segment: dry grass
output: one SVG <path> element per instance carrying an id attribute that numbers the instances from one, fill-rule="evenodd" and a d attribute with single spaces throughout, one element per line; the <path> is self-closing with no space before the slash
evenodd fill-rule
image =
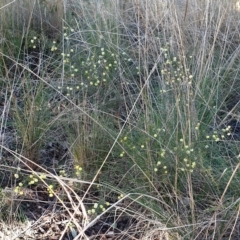
<path id="1" fill-rule="evenodd" d="M 56 239 L 197 239 L 239 239 L 239 233 L 239 127 L 239 54 L 240 18 L 237 1 L 210 0 L 206 1 L 156 0 L 135 0 L 115 1 L 103 0 L 81 1 L 5 1 L 0 4 L 0 56 L 1 156 L 0 160 L 2 189 L 0 197 L 1 218 L 9 224 L 25 218 L 34 220 L 29 227 L 38 239 L 55 235 Z M 27 230 L 13 234 L 0 229 L 5 235 L 0 237 L 15 239 L 21 236 L 27 240 Z M 42 223 L 41 228 L 36 227 L 37 222 Z"/>

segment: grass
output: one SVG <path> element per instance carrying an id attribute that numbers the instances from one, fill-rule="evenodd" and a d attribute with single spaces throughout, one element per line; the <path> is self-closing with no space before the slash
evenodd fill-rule
<path id="1" fill-rule="evenodd" d="M 0 5 L 0 18 L 4 20 L 0 35 L 0 67 L 1 151 L 0 170 L 1 192 L 0 197 L 1 221 L 7 224 L 15 224 L 32 219 L 42 221 L 42 228 L 54 232 L 58 239 L 103 239 L 108 236 L 118 239 L 238 239 L 239 211 L 239 82 L 239 13 L 234 4 L 227 1 L 191 1 L 183 4 L 177 0 L 149 1 L 73 1 L 59 1 L 56 10 L 45 1 L 36 1 L 35 5 L 18 2 L 18 9 L 25 13 L 21 16 L 13 14 L 16 3 Z M 57 230 L 46 225 L 48 220 L 62 224 Z M 10 239 L 25 235 L 25 229 L 11 234 Z M 42 214 L 48 209 L 53 215 Z M 36 236 L 40 239 L 42 234 L 38 232 Z M 36 229 L 33 223 L 30 230 Z M 64 215 L 58 215 L 61 209 Z"/>

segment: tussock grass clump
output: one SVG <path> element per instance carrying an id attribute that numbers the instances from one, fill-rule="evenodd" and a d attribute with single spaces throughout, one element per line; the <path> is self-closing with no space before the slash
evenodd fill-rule
<path id="1" fill-rule="evenodd" d="M 23 2 L 17 6 L 25 12 L 20 18 L 23 22 L 13 25 L 18 17 L 13 11 L 14 3 L 0 7 L 0 17 L 7 28 L 0 29 L 0 67 L 1 153 L 2 193 L 0 197 L 0 208 L 23 213 L 29 218 L 29 209 L 37 215 L 36 198 L 41 209 L 54 202 L 54 209 L 63 209 L 65 221 L 56 233 L 59 239 L 67 236 L 71 239 L 108 236 L 141 239 L 150 239 L 157 235 L 159 239 L 238 239 L 239 211 L 239 87 L 239 27 L 240 17 L 235 1 L 185 1 L 176 0 L 76 1 L 58 1 L 55 9 L 47 1 Z M 11 202 L 5 200 L 9 191 L 12 198 Z M 49 7 L 48 17 L 44 17 Z"/>

